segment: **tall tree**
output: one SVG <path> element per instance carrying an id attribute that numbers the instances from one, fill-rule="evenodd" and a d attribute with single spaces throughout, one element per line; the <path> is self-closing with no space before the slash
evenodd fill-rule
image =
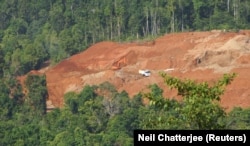
<path id="1" fill-rule="evenodd" d="M 0 79 L 3 75 L 3 72 L 5 67 L 3 66 L 5 66 L 4 59 L 4 54 L 2 49 L 0 46 Z"/>

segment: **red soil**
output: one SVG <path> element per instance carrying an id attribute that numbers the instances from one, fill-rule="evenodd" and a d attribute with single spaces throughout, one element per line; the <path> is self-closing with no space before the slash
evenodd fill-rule
<path id="1" fill-rule="evenodd" d="M 63 96 L 66 92 L 73 91 L 79 92 L 86 85 L 100 84 L 105 81 L 109 81 L 115 85 L 119 91 L 126 90 L 131 97 L 142 91 L 146 91 L 149 84 L 157 83 L 160 87 L 164 89 L 166 97 L 173 98 L 177 95 L 174 91 L 170 91 L 168 87 L 164 85 L 163 80 L 158 74 L 159 71 L 163 71 L 169 68 L 175 68 L 170 74 L 182 78 L 188 78 L 200 81 L 207 81 L 212 83 L 221 78 L 224 73 L 236 72 L 238 76 L 235 79 L 232 84 L 228 86 L 225 93 L 221 99 L 221 105 L 229 110 L 236 106 L 245 108 L 250 106 L 250 76 L 247 71 L 250 71 L 250 31 L 245 30 L 237 33 L 231 32 L 212 31 L 206 32 L 191 32 L 167 34 L 151 42 L 124 43 L 106 42 L 101 42 L 93 45 L 85 51 L 75 55 L 63 61 L 55 66 L 43 71 L 46 75 L 49 95 L 49 103 L 57 107 L 63 106 Z M 138 69 L 150 69 L 152 73 L 151 77 L 141 77 L 138 73 Z"/>

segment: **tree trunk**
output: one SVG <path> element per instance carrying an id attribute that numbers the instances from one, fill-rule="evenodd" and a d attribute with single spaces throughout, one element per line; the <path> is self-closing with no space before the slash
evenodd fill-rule
<path id="1" fill-rule="evenodd" d="M 181 18 L 182 16 L 181 21 L 181 30 L 183 33 L 184 29 L 183 18 L 183 8 L 182 10 L 182 14 Z"/>
<path id="2" fill-rule="evenodd" d="M 175 28 L 175 14 L 173 10 L 172 14 L 171 23 L 171 32 L 174 32 Z"/>
<path id="3" fill-rule="evenodd" d="M 86 31 L 85 32 L 85 37 L 84 35 L 85 41 L 85 45 L 89 44 L 88 43 Z"/>
<path id="4" fill-rule="evenodd" d="M 121 30 L 119 17 L 117 17 L 117 32 L 118 30 L 117 34 L 118 32 L 118 38 L 120 42 L 120 30 Z"/>
<path id="5" fill-rule="evenodd" d="M 113 39 L 113 26 L 112 21 L 112 17 L 111 15 L 110 22 L 110 35 L 112 41 Z"/>
<path id="6" fill-rule="evenodd" d="M 149 16 L 148 11 L 147 9 L 146 16 L 146 30 L 145 35 L 147 36 L 149 32 Z"/>

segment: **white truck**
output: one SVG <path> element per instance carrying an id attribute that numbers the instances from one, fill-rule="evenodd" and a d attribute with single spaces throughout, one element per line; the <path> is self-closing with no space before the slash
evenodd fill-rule
<path id="1" fill-rule="evenodd" d="M 146 77 L 149 77 L 151 74 L 150 70 L 139 70 L 139 74 L 140 74 Z"/>

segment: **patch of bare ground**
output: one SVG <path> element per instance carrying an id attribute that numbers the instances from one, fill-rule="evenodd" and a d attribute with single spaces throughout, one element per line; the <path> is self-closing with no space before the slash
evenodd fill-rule
<path id="1" fill-rule="evenodd" d="M 189 78 L 198 81 L 207 81 L 212 83 L 219 79 L 225 73 L 230 73 L 234 72 L 238 75 L 231 85 L 227 87 L 225 94 L 221 98 L 221 105 L 228 110 L 236 106 L 245 107 L 250 107 L 250 78 L 249 74 L 250 68 L 250 31 L 244 30 L 237 32 L 213 31 L 204 32 L 188 32 L 167 34 L 151 42 L 129 43 L 101 42 L 93 45 L 86 50 L 65 60 L 53 67 L 47 68 L 39 72 L 46 74 L 48 92 L 49 92 L 49 106 L 63 107 L 63 97 L 66 92 L 73 91 L 79 92 L 85 85 L 90 84 L 90 85 L 99 84 L 105 81 L 109 81 L 115 85 L 119 91 L 126 90 L 131 97 L 142 91 L 146 93 L 148 85 L 155 83 L 164 89 L 164 94 L 166 98 L 172 98 L 181 99 L 176 95 L 176 91 L 170 89 L 163 83 L 163 79 L 158 74 L 159 71 L 171 71 L 170 74 L 181 78 Z M 151 77 L 143 77 L 138 74 L 138 69 L 148 69 L 152 71 Z"/>

